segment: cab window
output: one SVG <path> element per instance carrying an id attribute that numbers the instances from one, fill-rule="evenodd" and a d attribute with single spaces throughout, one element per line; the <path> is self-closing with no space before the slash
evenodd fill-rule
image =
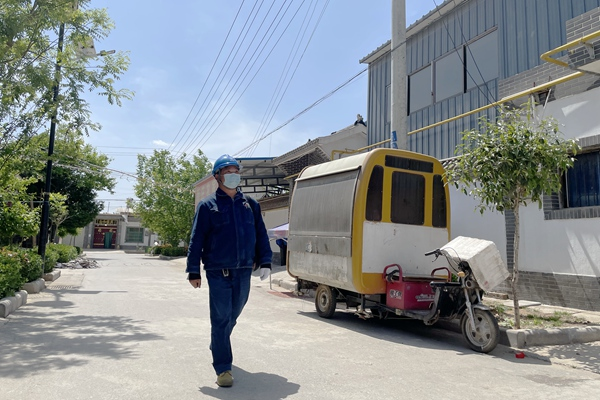
<path id="1" fill-rule="evenodd" d="M 382 217 L 383 182 L 383 167 L 377 164 L 373 169 L 368 186 L 366 204 L 366 220 L 373 221 L 381 221 Z"/>
<path id="2" fill-rule="evenodd" d="M 424 225 L 425 179 L 422 175 L 401 172 L 393 172 L 392 177 L 391 221 L 395 223 L 418 225 Z"/>

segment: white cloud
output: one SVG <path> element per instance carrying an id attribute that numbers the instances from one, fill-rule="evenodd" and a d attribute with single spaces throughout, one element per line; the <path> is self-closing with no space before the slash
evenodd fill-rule
<path id="1" fill-rule="evenodd" d="M 165 142 L 161 140 L 153 140 L 152 143 L 157 146 L 165 147 L 169 147 L 170 145 L 170 144 Z"/>

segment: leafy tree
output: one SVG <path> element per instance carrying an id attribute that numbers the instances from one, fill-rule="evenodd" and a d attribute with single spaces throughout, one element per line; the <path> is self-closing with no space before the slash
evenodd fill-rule
<path id="1" fill-rule="evenodd" d="M 36 208 L 31 209 L 30 204 L 31 197 L 26 194 L 26 186 L 29 181 L 19 177 L 15 177 L 12 180 L 4 179 L 4 189 L 0 192 L 0 244 L 9 244 L 16 235 L 22 240 L 32 236 L 36 235 L 39 229 L 39 214 Z"/>
<path id="2" fill-rule="evenodd" d="M 3 0 L 0 4 L 0 85 L 1 89 L 0 102 L 0 149 L 10 142 L 25 144 L 29 138 L 45 128 L 52 115 L 56 115 L 57 104 L 61 107 L 60 122 L 66 130 L 84 133 L 99 127 L 91 122 L 88 104 L 82 97 L 83 91 L 90 90 L 106 97 L 109 103 L 120 104 L 122 99 L 132 98 L 132 92 L 115 88 L 115 83 L 128 67 L 129 59 L 125 52 L 119 52 L 103 57 L 83 57 L 80 50 L 92 40 L 100 40 L 107 37 L 113 25 L 105 9 L 89 9 L 90 0 L 37 0 L 33 1 L 13 0 Z M 61 83 L 60 95 L 55 103 L 52 91 L 58 77 Z M 64 48 L 59 50 L 59 31 L 64 31 Z M 61 65 L 61 74 L 56 74 L 56 64 Z M 93 58 L 94 66 L 87 64 Z"/>
<path id="3" fill-rule="evenodd" d="M 29 192 L 42 193 L 43 172 L 47 158 L 48 136 L 42 137 L 38 134 L 45 131 L 53 117 L 65 137 L 65 143 L 72 142 L 77 152 L 63 152 L 61 161 L 55 154 L 55 159 L 62 163 L 62 167 L 54 168 L 52 179 L 52 192 L 58 191 L 67 195 L 68 219 L 61 225 L 59 234 L 76 233 L 77 228 L 88 224 L 103 207 L 95 201 L 96 190 L 112 189 L 114 183 L 106 173 L 98 172 L 92 164 L 104 167 L 108 164 L 107 158 L 84 146 L 78 138 L 101 127 L 92 121 L 89 106 L 83 97 L 84 92 L 91 91 L 105 97 L 110 104 L 120 105 L 123 99 L 132 99 L 132 91 L 116 88 L 116 82 L 129 66 L 129 58 L 125 52 L 96 52 L 89 44 L 107 37 L 114 26 L 105 9 L 90 8 L 91 0 L 2 0 L 0 7 L 0 199 L 11 198 L 13 204 L 23 204 L 30 196 L 23 192 L 20 199 L 15 198 L 15 192 L 8 188 L 29 185 Z M 21 206 L 5 211 L 12 215 L 16 213 Z M 15 226 L 14 235 L 26 232 Z M 81 155 L 77 160 L 66 160 L 67 155 L 74 157 Z M 87 46 L 89 52 L 84 56 L 81 50 Z M 39 180 L 38 184 L 30 186 L 34 178 Z"/>
<path id="4" fill-rule="evenodd" d="M 554 193 L 560 190 L 562 173 L 573 165 L 574 157 L 579 148 L 574 140 L 565 140 L 559 135 L 558 124 L 552 119 L 536 121 L 533 114 L 533 107 L 531 103 L 522 109 L 512 110 L 502 108 L 496 121 L 490 121 L 484 118 L 480 120 L 479 129 L 462 132 L 463 144 L 457 148 L 457 154 L 462 154 L 447 171 L 447 178 L 466 194 L 472 195 L 480 200 L 479 209 L 482 214 L 486 208 L 503 213 L 507 210 L 513 211 L 515 222 L 515 230 L 513 252 L 513 270 L 511 284 L 515 314 L 515 328 L 520 329 L 520 318 L 517 287 L 519 270 L 519 250 L 520 228 L 519 207 L 535 201 L 541 209 L 544 193 Z"/>
<path id="5" fill-rule="evenodd" d="M 180 241 L 189 243 L 191 232 L 191 227 L 195 211 L 194 204 L 193 184 L 210 172 L 211 164 L 201 151 L 192 157 L 191 161 L 186 159 L 186 155 L 176 158 L 166 150 L 155 150 L 152 156 L 138 155 L 138 164 L 137 169 L 138 181 L 134 187 L 136 195 L 139 201 L 130 205 L 140 217 L 144 226 L 156 232 L 165 242 L 177 247 Z"/>
<path id="6" fill-rule="evenodd" d="M 51 215 L 50 224 L 51 239 L 57 234 L 62 237 L 68 234 L 76 235 L 78 228 L 86 227 L 103 209 L 103 204 L 96 201 L 97 191 L 112 191 L 116 182 L 106 169 L 110 161 L 107 156 L 99 152 L 75 134 L 62 132 L 56 138 L 54 157 L 56 161 L 53 171 L 51 186 L 51 193 L 63 195 L 67 213 L 66 217 L 58 223 Z M 37 169 L 31 173 L 35 176 L 41 176 L 45 163 L 39 161 L 46 157 L 43 153 L 43 146 L 47 141 L 47 135 L 43 134 L 31 139 L 29 147 L 40 149 L 41 154 L 32 155 L 31 164 L 35 165 L 37 159 Z M 44 182 L 39 180 L 34 184 L 30 185 L 29 192 L 35 194 L 40 201 L 43 197 Z"/>
<path id="7" fill-rule="evenodd" d="M 67 196 L 59 193 L 50 193 L 49 198 L 50 205 L 49 218 L 52 229 L 51 233 L 49 236 L 50 243 L 53 241 L 55 234 L 57 230 L 64 221 L 69 217 L 68 208 L 66 204 Z"/>

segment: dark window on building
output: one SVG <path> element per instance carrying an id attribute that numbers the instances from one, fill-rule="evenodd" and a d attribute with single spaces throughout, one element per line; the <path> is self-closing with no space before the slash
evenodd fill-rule
<path id="1" fill-rule="evenodd" d="M 373 169 L 368 186 L 366 204 L 366 219 L 370 221 L 381 221 L 382 217 L 383 182 L 383 167 L 377 164 Z"/>
<path id="2" fill-rule="evenodd" d="M 499 71 L 498 48 L 498 35 L 496 30 L 485 36 L 467 45 L 466 52 L 467 91 L 486 82 L 498 78 Z"/>
<path id="3" fill-rule="evenodd" d="M 446 199 L 446 194 L 443 180 L 441 175 L 435 175 L 433 181 L 433 199 L 432 222 L 433 227 L 446 227 L 447 218 Z"/>
<path id="4" fill-rule="evenodd" d="M 144 238 L 144 228 L 132 227 L 127 227 L 126 230 L 125 242 L 132 243 L 142 243 Z"/>
<path id="5" fill-rule="evenodd" d="M 393 172 L 392 177 L 391 219 L 392 222 L 397 223 L 416 225 L 423 225 L 424 221 L 425 177 L 421 175 L 399 172 Z"/>
<path id="6" fill-rule="evenodd" d="M 431 66 L 427 66 L 427 67 L 409 76 L 409 113 L 413 112 L 431 105 L 432 103 L 432 87 Z"/>
<path id="7" fill-rule="evenodd" d="M 564 203 L 567 208 L 595 206 L 600 205 L 600 152 L 595 152 L 577 155 L 573 167 L 567 170 L 565 182 L 566 188 L 563 192 L 565 196 Z"/>
<path id="8" fill-rule="evenodd" d="M 464 92 L 464 75 L 463 54 L 464 48 L 462 47 L 435 62 L 435 101 L 437 102 Z"/>
<path id="9" fill-rule="evenodd" d="M 385 165 L 388 167 L 413 171 L 433 173 L 433 163 L 431 162 L 402 157 L 386 155 L 385 160 Z"/>

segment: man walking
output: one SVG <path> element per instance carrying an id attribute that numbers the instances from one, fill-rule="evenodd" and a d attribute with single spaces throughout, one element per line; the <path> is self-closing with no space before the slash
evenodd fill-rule
<path id="1" fill-rule="evenodd" d="M 258 202 L 242 193 L 238 186 L 241 180 L 240 165 L 235 158 L 225 154 L 218 158 L 214 164 L 212 173 L 218 184 L 216 192 L 202 200 L 198 205 L 193 224 L 187 259 L 188 280 L 195 289 L 201 287 L 200 262 L 204 264 L 205 275 L 208 281 L 211 328 L 211 342 L 210 347 L 213 359 L 213 366 L 217 375 L 217 384 L 222 387 L 229 387 L 233 385 L 232 366 L 233 358 L 230 337 L 237 320 L 249 296 L 251 274 L 254 268 L 260 267 L 260 277 L 262 281 L 270 276 L 272 254 L 266 230 Z"/>

